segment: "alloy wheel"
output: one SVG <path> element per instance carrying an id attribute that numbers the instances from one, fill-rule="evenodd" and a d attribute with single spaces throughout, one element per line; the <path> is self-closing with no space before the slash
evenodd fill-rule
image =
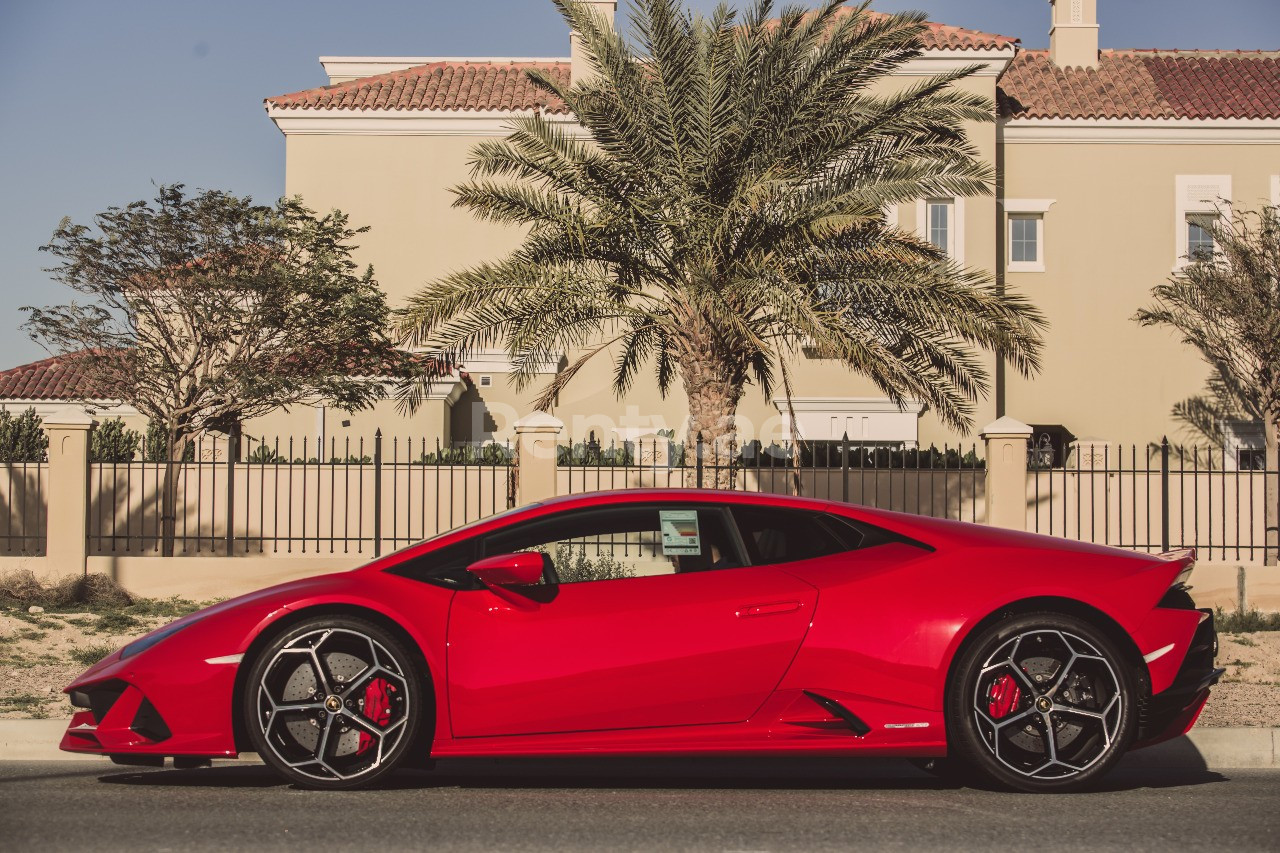
<path id="1" fill-rule="evenodd" d="M 1004 642 L 982 663 L 972 697 L 972 712 L 980 740 L 996 761 L 1012 772 L 1034 780 L 1064 780 L 1083 773 L 1103 759 L 1120 736 L 1126 709 L 1124 690 L 1110 661 L 1095 645 L 1070 631 L 1055 629 L 1024 630 Z"/>
<path id="2" fill-rule="evenodd" d="M 301 776 L 319 783 L 347 782 L 373 773 L 385 765 L 409 732 L 412 712 L 407 665 L 399 660 L 385 644 L 363 632 L 347 628 L 319 627 L 293 636 L 258 670 L 261 674 L 255 686 L 254 707 L 259 738 L 282 766 Z"/>

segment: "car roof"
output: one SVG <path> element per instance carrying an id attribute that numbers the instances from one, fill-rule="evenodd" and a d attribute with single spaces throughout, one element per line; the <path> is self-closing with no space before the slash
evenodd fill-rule
<path id="1" fill-rule="evenodd" d="M 819 499 L 769 493 L 728 490 L 685 488 L 635 488 L 578 493 L 549 499 L 539 503 L 542 508 L 560 508 L 578 505 L 589 506 L 628 502 L 676 501 L 744 504 L 748 505 L 787 506 L 812 510 L 829 509 L 834 505 L 832 501 Z"/>

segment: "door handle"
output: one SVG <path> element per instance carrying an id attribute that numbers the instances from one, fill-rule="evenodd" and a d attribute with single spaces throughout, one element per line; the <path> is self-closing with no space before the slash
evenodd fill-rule
<path id="1" fill-rule="evenodd" d="M 787 613 L 797 610 L 801 607 L 801 601 L 789 601 L 765 604 L 751 605 L 738 608 L 735 615 L 741 618 L 770 615 Z"/>

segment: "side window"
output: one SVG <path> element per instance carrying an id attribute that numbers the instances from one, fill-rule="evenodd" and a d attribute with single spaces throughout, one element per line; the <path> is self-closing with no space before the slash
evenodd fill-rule
<path id="1" fill-rule="evenodd" d="M 471 537 L 416 557 L 390 569 L 390 573 L 417 580 L 457 589 L 469 589 L 479 587 L 479 583 L 465 568 L 476 560 L 476 539 Z"/>
<path id="2" fill-rule="evenodd" d="M 862 546 L 861 535 L 857 529 L 833 523 L 822 514 L 808 511 L 755 506 L 734 506 L 732 511 L 753 564 L 772 564 L 799 561 L 853 550 Z"/>
<path id="3" fill-rule="evenodd" d="M 482 546 L 485 556 L 516 551 L 535 551 L 548 555 L 554 570 L 552 574 L 561 584 L 689 572 L 741 566 L 742 562 L 718 507 L 637 505 L 563 513 L 484 536 Z"/>

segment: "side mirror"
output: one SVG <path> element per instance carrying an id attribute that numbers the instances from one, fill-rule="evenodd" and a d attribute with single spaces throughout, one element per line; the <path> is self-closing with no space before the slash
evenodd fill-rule
<path id="1" fill-rule="evenodd" d="M 487 586 L 528 585 L 537 583 L 542 579 L 544 568 L 544 555 L 538 552 L 520 552 L 495 555 L 473 563 L 466 570 L 476 576 Z"/>

